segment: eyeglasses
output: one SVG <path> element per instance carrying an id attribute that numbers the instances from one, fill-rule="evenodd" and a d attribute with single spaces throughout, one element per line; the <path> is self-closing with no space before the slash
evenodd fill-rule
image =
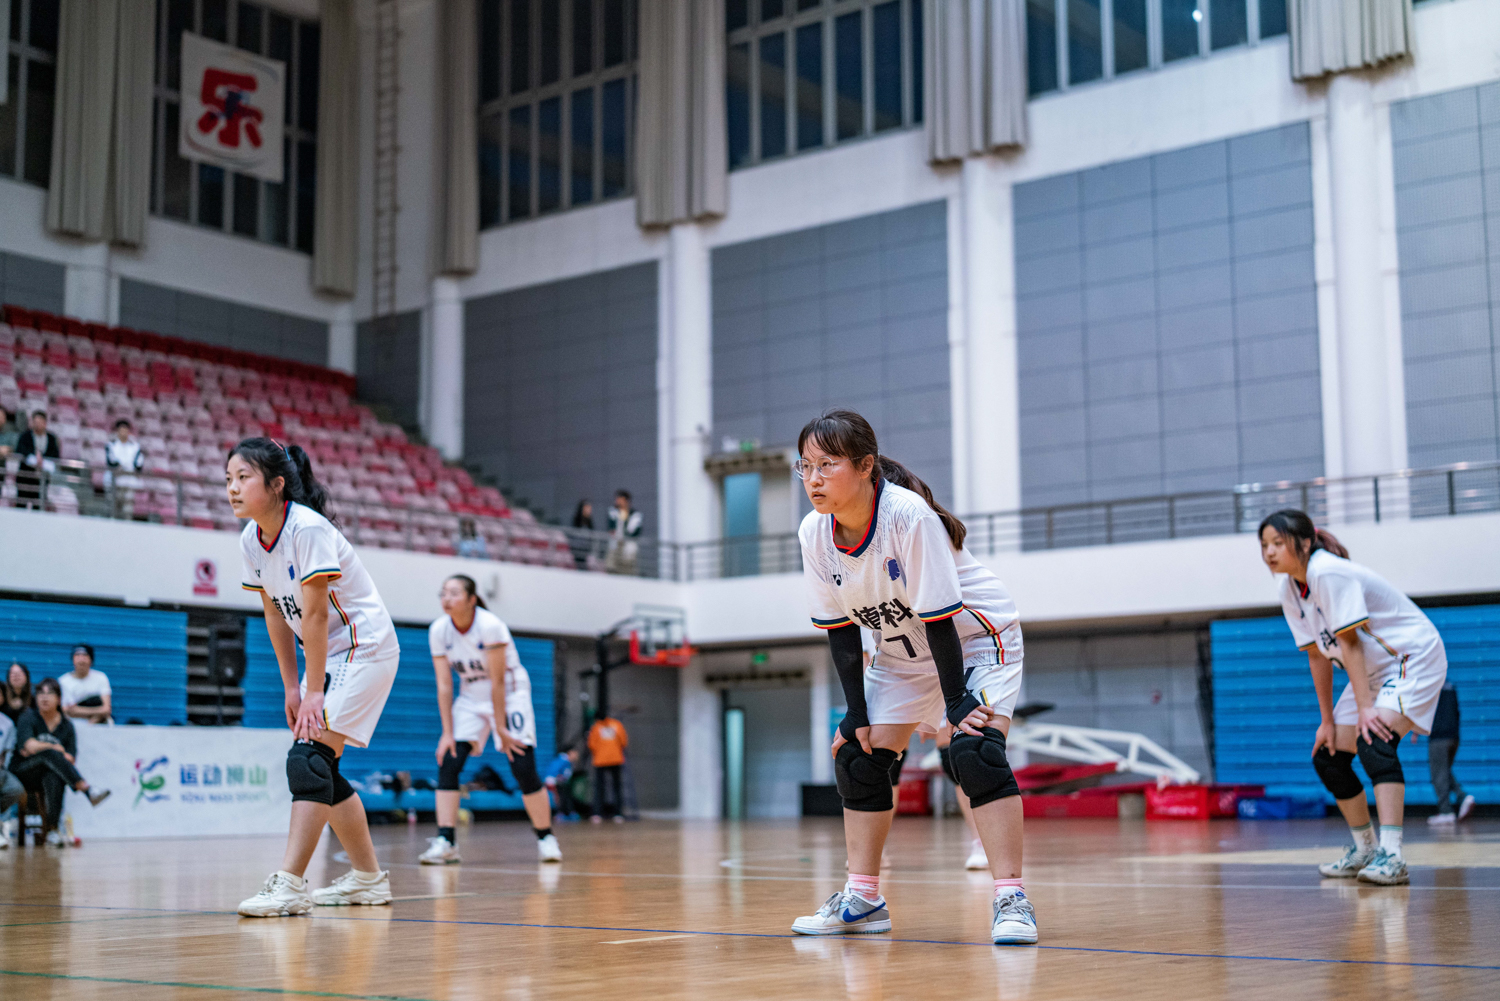
<path id="1" fill-rule="evenodd" d="M 814 461 L 799 459 L 793 463 L 792 468 L 799 479 L 805 480 L 815 472 L 819 478 L 826 478 L 839 470 L 848 460 L 841 458 L 825 458 Z"/>

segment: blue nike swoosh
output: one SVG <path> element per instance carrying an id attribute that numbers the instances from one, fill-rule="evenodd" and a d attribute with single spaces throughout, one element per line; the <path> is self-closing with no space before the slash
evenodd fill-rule
<path id="1" fill-rule="evenodd" d="M 848 909 L 843 910 L 842 919 L 845 923 L 853 923 L 876 912 L 879 908 L 877 907 L 861 914 L 852 915 Z"/>

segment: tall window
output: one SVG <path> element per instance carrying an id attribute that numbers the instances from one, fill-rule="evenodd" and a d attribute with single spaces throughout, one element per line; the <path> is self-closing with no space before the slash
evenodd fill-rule
<path id="1" fill-rule="evenodd" d="M 320 30 L 318 22 L 298 19 L 246 0 L 158 0 L 151 207 L 152 213 L 311 253 L 313 249 Z M 286 63 L 284 181 L 274 183 L 179 157 L 181 62 L 181 37 L 184 30 Z"/>
<path id="2" fill-rule="evenodd" d="M 1026 0 L 1029 89 L 1033 95 L 1118 76 L 1231 47 L 1252 44 L 1287 33 L 1286 0 Z"/>
<path id="3" fill-rule="evenodd" d="M 631 152 L 635 118 L 636 6 L 633 0 L 481 0 L 479 12 L 479 115 L 478 140 L 481 229 L 631 194 L 633 187 Z"/>
<path id="4" fill-rule="evenodd" d="M 6 102 L 0 105 L 0 175 L 12 177 L 45 187 L 49 184 L 60 0 L 11 0 L 7 51 L 8 95 Z"/>
<path id="5" fill-rule="evenodd" d="M 921 123 L 923 117 L 922 0 L 726 0 L 726 25 L 728 33 L 726 103 L 730 169 Z"/>

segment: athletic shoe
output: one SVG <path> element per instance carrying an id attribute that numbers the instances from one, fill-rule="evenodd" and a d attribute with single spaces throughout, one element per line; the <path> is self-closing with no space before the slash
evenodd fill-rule
<path id="1" fill-rule="evenodd" d="M 815 914 L 797 918 L 791 927 L 794 933 L 806 935 L 872 934 L 890 931 L 892 926 L 887 905 L 883 897 L 875 902 L 870 902 L 850 891 L 839 891 L 832 894 Z"/>
<path id="2" fill-rule="evenodd" d="M 351 870 L 326 887 L 311 891 L 311 901 L 319 906 L 374 905 L 388 905 L 391 901 L 391 893 L 387 871 L 381 871 L 374 880 L 366 881 Z"/>
<path id="3" fill-rule="evenodd" d="M 254 917 L 288 916 L 306 913 L 313 908 L 313 901 L 307 891 L 305 880 L 299 880 L 294 884 L 291 877 L 278 871 L 267 879 L 261 891 L 254 896 L 239 903 L 238 912 L 241 916 Z"/>
<path id="4" fill-rule="evenodd" d="M 1039 940 L 1033 905 L 1022 892 L 997 896 L 993 902 L 992 942 L 997 945 L 1018 944 L 1034 944 Z"/>
<path id="5" fill-rule="evenodd" d="M 976 837 L 971 844 L 971 851 L 966 861 L 965 868 L 969 870 L 983 870 L 988 868 L 988 859 L 982 842 Z"/>
<path id="6" fill-rule="evenodd" d="M 0 822 L 0 850 L 9 849 L 16 833 L 17 824 L 16 820 L 8 819 Z"/>
<path id="7" fill-rule="evenodd" d="M 1356 878 L 1359 873 L 1375 856 L 1377 848 L 1360 849 L 1357 845 L 1350 845 L 1338 861 L 1319 865 L 1319 872 L 1326 878 Z"/>
<path id="8" fill-rule="evenodd" d="M 1450 811 L 1433 815 L 1427 818 L 1427 823 L 1431 826 L 1443 826 L 1452 827 L 1456 822 L 1456 815 Z"/>
<path id="9" fill-rule="evenodd" d="M 1400 855 L 1391 853 L 1378 847 L 1374 856 L 1368 864 L 1359 871 L 1357 879 L 1382 885 L 1396 885 L 1409 883 L 1409 877 L 1406 863 Z"/>
<path id="10" fill-rule="evenodd" d="M 91 787 L 86 794 L 92 806 L 96 807 L 111 795 L 111 791 L 107 789 L 103 790 L 96 790 Z"/>
<path id="11" fill-rule="evenodd" d="M 458 847 L 440 835 L 428 839 L 428 847 L 419 857 L 419 863 L 427 865 L 440 865 L 460 863 L 462 861 Z"/>
<path id="12" fill-rule="evenodd" d="M 617 814 L 612 817 L 612 821 L 617 824 L 623 824 L 625 821 L 625 816 Z"/>
<path id="13" fill-rule="evenodd" d="M 1474 795 L 1466 795 L 1459 807 L 1457 815 L 1457 820 L 1463 820 L 1471 813 L 1476 803 Z"/>
<path id="14" fill-rule="evenodd" d="M 538 840 L 537 845 L 539 862 L 560 863 L 562 859 L 561 848 L 554 834 L 549 834 Z"/>
<path id="15" fill-rule="evenodd" d="M 47 846 L 63 848 L 68 846 L 68 842 L 59 831 L 54 829 L 48 832 L 46 836 L 45 842 Z"/>

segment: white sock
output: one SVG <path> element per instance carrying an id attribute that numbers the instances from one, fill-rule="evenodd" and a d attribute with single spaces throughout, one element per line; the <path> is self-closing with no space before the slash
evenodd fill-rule
<path id="1" fill-rule="evenodd" d="M 1357 848 L 1364 850 L 1374 849 L 1377 845 L 1377 836 L 1373 824 L 1369 822 L 1359 827 L 1350 827 Z"/>
<path id="2" fill-rule="evenodd" d="M 279 870 L 278 874 L 284 877 L 294 887 L 300 889 L 303 885 L 303 878 L 296 875 L 285 870 Z"/>
<path id="3" fill-rule="evenodd" d="M 1398 857 L 1402 855 L 1403 828 L 1401 826 L 1383 825 L 1380 828 L 1380 847 L 1389 853 Z"/>
<path id="4" fill-rule="evenodd" d="M 379 880 L 382 874 L 380 871 L 368 872 L 357 870 L 352 870 L 355 876 L 364 882 L 375 882 Z"/>

